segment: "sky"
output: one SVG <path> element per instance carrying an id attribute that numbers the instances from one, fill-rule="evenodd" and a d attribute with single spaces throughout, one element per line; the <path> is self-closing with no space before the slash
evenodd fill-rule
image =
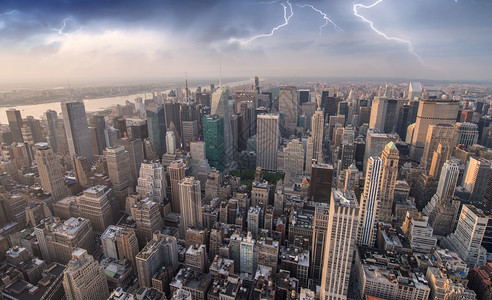
<path id="1" fill-rule="evenodd" d="M 146 1 L 124 0 L 59 0 L 55 1 L 1 0 L 0 8 L 0 81 L 9 82 L 28 80 L 80 80 L 180 78 L 187 72 L 189 78 L 218 78 L 221 62 L 223 77 L 325 77 L 412 78 L 450 80 L 492 80 L 492 0 L 362 0 L 353 2 L 349 0 L 278 1 L 230 0 L 150 0 Z"/>

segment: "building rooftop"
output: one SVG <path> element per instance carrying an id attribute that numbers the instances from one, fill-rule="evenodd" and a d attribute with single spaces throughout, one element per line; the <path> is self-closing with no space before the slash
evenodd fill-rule
<path id="1" fill-rule="evenodd" d="M 200 291 L 205 293 L 211 281 L 211 275 L 199 272 L 188 267 L 189 268 L 182 268 L 174 278 L 170 285 L 179 289 L 179 288 L 186 287 L 190 289 Z"/>
<path id="2" fill-rule="evenodd" d="M 4 288 L 3 294 L 14 299 L 36 300 L 43 299 L 44 294 L 46 293 L 60 276 L 63 276 L 63 272 L 66 267 L 62 265 L 57 263 L 52 263 L 43 270 L 42 278 L 34 285 L 23 280 L 17 280 Z"/>

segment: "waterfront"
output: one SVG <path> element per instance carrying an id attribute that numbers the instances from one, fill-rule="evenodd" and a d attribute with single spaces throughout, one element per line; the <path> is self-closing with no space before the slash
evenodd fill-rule
<path id="1" fill-rule="evenodd" d="M 7 110 L 13 108 L 20 110 L 23 118 L 27 116 L 32 116 L 35 118 L 43 118 L 46 111 L 51 109 L 57 111 L 57 113 L 61 113 L 60 101 L 36 104 L 5 107 L 0 107 L 0 124 L 8 124 L 6 113 Z M 89 99 L 84 100 L 86 112 L 91 112 L 100 111 L 118 104 L 123 105 L 128 101 L 134 102 L 136 97 L 142 97 L 142 99 L 152 99 L 152 92 L 142 93 L 123 96 Z M 251 81 L 247 80 L 245 81 L 240 81 L 228 83 L 226 84 L 230 87 L 234 87 L 251 83 Z M 190 90 L 195 90 L 197 87 L 190 87 Z M 164 92 L 170 92 L 168 90 Z"/>

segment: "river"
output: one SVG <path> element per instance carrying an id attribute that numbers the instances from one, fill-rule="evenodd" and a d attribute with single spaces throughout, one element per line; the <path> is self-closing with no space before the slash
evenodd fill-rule
<path id="1" fill-rule="evenodd" d="M 17 109 L 21 111 L 21 116 L 24 118 L 28 116 L 32 116 L 38 119 L 45 114 L 46 110 L 54 110 L 58 113 L 61 113 L 61 107 L 60 102 L 51 102 L 49 103 L 34 104 L 6 107 L 0 107 L 0 124 L 8 124 L 6 113 L 7 110 L 13 108 Z M 93 112 L 102 110 L 118 104 L 123 105 L 128 101 L 134 102 L 136 97 L 142 97 L 142 99 L 151 98 L 152 93 L 147 93 L 135 94 L 126 96 L 110 97 L 105 98 L 89 99 L 84 100 L 86 112 Z M 236 82 L 227 83 L 228 86 L 232 87 L 251 83 L 251 81 L 240 81 Z M 195 90 L 197 87 L 191 87 L 190 90 Z M 168 90 L 164 92 L 170 92 Z"/>

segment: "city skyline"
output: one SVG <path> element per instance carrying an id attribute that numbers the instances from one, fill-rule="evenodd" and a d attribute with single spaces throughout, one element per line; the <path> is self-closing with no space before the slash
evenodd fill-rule
<path id="1" fill-rule="evenodd" d="M 308 76 L 331 77 L 414 78 L 452 80 L 490 80 L 491 57 L 489 35 L 492 21 L 486 16 L 492 5 L 488 1 L 469 0 L 439 0 L 431 2 L 386 0 L 350 2 L 342 1 L 273 1 L 269 2 L 216 0 L 207 2 L 187 0 L 175 2 L 148 1 L 144 3 L 121 1 L 117 4 L 88 1 L 82 5 L 73 0 L 60 3 L 44 1 L 3 1 L 0 5 L 0 39 L 6 45 L 1 51 L 0 60 L 4 68 L 0 76 L 4 81 L 21 82 L 28 79 L 59 80 L 87 80 L 151 78 L 180 78 L 187 71 L 191 78 L 218 78 L 220 59 L 224 76 L 259 75 L 263 77 Z"/>

